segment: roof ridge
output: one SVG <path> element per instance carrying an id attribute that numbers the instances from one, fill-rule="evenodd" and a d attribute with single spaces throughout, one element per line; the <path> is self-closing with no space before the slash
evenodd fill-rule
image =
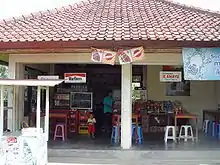
<path id="1" fill-rule="evenodd" d="M 216 11 L 208 9 L 203 9 L 205 8 L 198 7 L 191 5 L 189 5 L 178 2 L 171 0 L 159 0 L 159 1 L 169 4 L 177 6 L 175 7 L 180 7 L 194 11 L 196 11 L 204 13 L 209 14 L 220 17 L 220 11 Z"/>
<path id="2" fill-rule="evenodd" d="M 44 16 L 48 14 L 57 13 L 68 10 L 68 9 L 72 9 L 84 6 L 88 4 L 94 3 L 95 2 L 100 0 L 82 0 L 78 2 L 75 2 L 72 4 L 65 6 L 64 6 L 57 8 L 48 9 L 40 11 L 32 12 L 28 14 L 24 14 L 16 17 L 9 17 L 5 19 L 0 20 L 0 24 L 5 23 L 3 24 L 7 24 L 7 22 L 12 22 L 10 21 L 16 22 L 21 20 L 25 20 L 31 18 L 35 18 L 39 16 Z"/>

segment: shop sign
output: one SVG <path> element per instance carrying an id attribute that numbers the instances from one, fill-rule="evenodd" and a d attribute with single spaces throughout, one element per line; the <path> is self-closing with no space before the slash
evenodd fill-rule
<path id="1" fill-rule="evenodd" d="M 86 73 L 64 73 L 64 77 L 65 83 L 86 83 Z"/>
<path id="2" fill-rule="evenodd" d="M 182 80 L 182 75 L 180 71 L 171 71 L 173 72 L 169 71 L 171 72 L 167 71 L 161 71 L 160 74 L 160 81 L 163 82 L 181 82 Z"/>
<path id="3" fill-rule="evenodd" d="M 37 79 L 40 80 L 55 80 L 59 79 L 59 76 L 57 75 L 48 75 L 44 76 L 37 76 Z"/>
<path id="4" fill-rule="evenodd" d="M 183 48 L 182 52 L 183 56 L 184 72 L 184 79 L 187 80 L 220 80 L 220 48 Z"/>

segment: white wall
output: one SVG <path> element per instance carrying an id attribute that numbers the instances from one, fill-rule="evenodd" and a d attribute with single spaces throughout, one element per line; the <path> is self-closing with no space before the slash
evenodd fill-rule
<path id="1" fill-rule="evenodd" d="M 154 100 L 178 100 L 182 102 L 184 108 L 191 113 L 199 115 L 199 123 L 201 127 L 202 123 L 201 125 L 202 115 L 202 111 L 205 109 L 209 109 L 213 110 L 217 108 L 216 86 L 217 82 L 215 81 L 191 81 L 191 96 L 165 96 L 165 83 L 160 82 L 159 77 L 159 73 L 162 69 L 162 66 L 148 66 L 147 71 L 148 98 Z M 218 83 L 219 85 L 219 90 L 220 88 L 220 83 Z M 220 104 L 220 100 L 219 98 L 219 102 Z"/>

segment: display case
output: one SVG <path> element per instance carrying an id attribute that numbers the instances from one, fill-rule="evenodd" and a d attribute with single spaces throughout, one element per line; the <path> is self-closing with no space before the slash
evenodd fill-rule
<path id="1" fill-rule="evenodd" d="M 71 92 L 70 97 L 70 108 L 73 109 L 78 109 L 78 110 L 82 109 L 86 110 L 84 109 L 91 110 L 93 107 L 93 94 L 90 92 Z"/>
<path id="2" fill-rule="evenodd" d="M 70 103 L 70 94 L 62 93 L 58 93 L 60 94 L 55 94 L 54 99 L 54 107 L 57 108 L 61 108 L 68 107 L 69 109 Z"/>

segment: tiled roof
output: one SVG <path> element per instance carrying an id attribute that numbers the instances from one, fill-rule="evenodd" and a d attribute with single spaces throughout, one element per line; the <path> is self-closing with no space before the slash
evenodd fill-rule
<path id="1" fill-rule="evenodd" d="M 65 41 L 88 40 L 114 40 L 118 41 L 123 40 L 159 40 L 196 41 L 220 41 L 220 14 L 201 10 L 172 3 L 165 0 L 95 0 L 91 1 L 83 2 L 79 4 L 45 12 L 41 12 L 17 19 L 15 18 L 8 21 L 3 20 L 0 24 L 0 43 L 7 42 L 44 41 Z"/>

